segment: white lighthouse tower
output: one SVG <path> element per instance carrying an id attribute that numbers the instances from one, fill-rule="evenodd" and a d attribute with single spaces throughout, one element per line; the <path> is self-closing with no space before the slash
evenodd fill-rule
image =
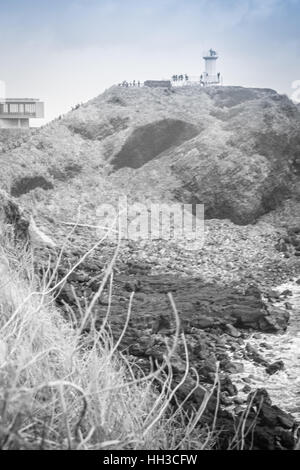
<path id="1" fill-rule="evenodd" d="M 219 56 L 218 55 L 216 51 L 212 49 L 210 49 L 210 50 L 204 53 L 203 58 L 205 62 L 205 71 L 201 76 L 201 83 L 205 86 L 221 85 L 221 74 L 217 72 L 217 60 Z"/>

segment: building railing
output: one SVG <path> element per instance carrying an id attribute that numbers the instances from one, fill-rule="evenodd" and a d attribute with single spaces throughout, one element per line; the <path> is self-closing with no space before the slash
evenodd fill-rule
<path id="1" fill-rule="evenodd" d="M 178 87 L 187 86 L 191 86 L 202 85 L 200 86 L 215 85 L 222 84 L 222 78 L 221 74 L 219 74 L 212 76 L 208 76 L 204 73 L 201 75 L 197 76 L 193 76 L 189 75 L 183 76 L 185 78 L 178 80 L 172 80 L 172 86 Z"/>

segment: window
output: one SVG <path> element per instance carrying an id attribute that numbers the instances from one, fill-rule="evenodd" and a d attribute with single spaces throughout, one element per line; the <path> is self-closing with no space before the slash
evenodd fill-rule
<path id="1" fill-rule="evenodd" d="M 1 107 L 1 112 L 5 114 L 8 113 L 9 109 L 8 111 L 8 104 L 2 104 Z"/>
<path id="2" fill-rule="evenodd" d="M 20 114 L 24 114 L 25 110 L 25 108 L 24 104 L 19 104 L 19 112 Z"/>
<path id="3" fill-rule="evenodd" d="M 9 110 L 10 114 L 17 114 L 19 112 L 19 108 L 18 104 L 12 104 L 12 102 L 9 106 Z"/>
<path id="4" fill-rule="evenodd" d="M 36 110 L 36 108 L 35 104 L 25 104 L 25 114 L 35 114 Z"/>

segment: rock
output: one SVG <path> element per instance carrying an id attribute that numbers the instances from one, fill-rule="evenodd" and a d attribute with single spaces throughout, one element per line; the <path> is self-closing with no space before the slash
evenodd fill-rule
<path id="1" fill-rule="evenodd" d="M 228 397 L 227 393 L 225 392 L 221 392 L 220 394 L 220 398 L 221 404 L 225 407 L 231 406 L 233 403 L 233 402 L 232 398 Z"/>
<path id="2" fill-rule="evenodd" d="M 266 367 L 266 372 L 270 375 L 272 375 L 279 371 L 284 369 L 284 361 L 283 363 L 282 359 L 271 364 Z"/>
<path id="3" fill-rule="evenodd" d="M 89 284 L 90 286 L 90 280 L 89 276 L 85 273 L 80 273 L 75 271 L 73 272 L 72 272 L 68 278 L 68 281 L 71 282 L 75 282 L 82 283 L 86 282 L 88 286 Z"/>
<path id="4" fill-rule="evenodd" d="M 55 244 L 51 239 L 38 228 L 32 216 L 25 212 L 16 201 L 15 199 L 7 195 L 4 191 L 0 190 L 0 234 L 7 230 L 11 232 L 15 242 L 25 245 L 29 243 L 33 247 L 45 247 L 54 248 Z"/>
<path id="5" fill-rule="evenodd" d="M 243 405 L 245 403 L 245 399 L 244 399 L 240 397 L 234 397 L 234 403 L 236 403 L 238 405 Z"/>
<path id="6" fill-rule="evenodd" d="M 291 244 L 297 249 L 298 249 L 300 240 L 297 238 L 299 237 L 293 236 L 291 237 L 290 238 Z"/>
<path id="7" fill-rule="evenodd" d="M 258 286 L 254 285 L 250 285 L 245 291 L 245 296 L 252 296 L 259 300 L 261 300 L 262 296 L 262 294 Z"/>
<path id="8" fill-rule="evenodd" d="M 281 426 L 285 428 L 292 428 L 294 420 L 289 414 L 284 412 L 277 407 L 276 406 L 272 406 L 268 403 L 263 402 L 260 409 L 259 416 L 264 424 L 276 429 L 276 426 Z"/>
<path id="9" fill-rule="evenodd" d="M 288 229 L 288 233 L 295 234 L 300 234 L 300 225 L 296 225 L 298 226 L 291 227 Z"/>
<path id="10" fill-rule="evenodd" d="M 26 244 L 30 241 L 29 230 L 30 223 L 29 216 L 25 212 L 12 197 L 8 196 L 4 191 L 0 190 L 0 236 L 8 230 L 12 233 L 13 240 L 19 243 Z"/>
<path id="11" fill-rule="evenodd" d="M 300 278 L 296 280 L 296 284 L 300 285 Z"/>
<path id="12" fill-rule="evenodd" d="M 33 247 L 42 246 L 53 248 L 56 246 L 56 245 L 50 237 L 46 235 L 43 231 L 38 228 L 32 216 L 30 218 L 29 230 L 28 228 L 30 239 L 31 244 Z"/>
<path id="13" fill-rule="evenodd" d="M 262 336 L 260 333 L 255 333 L 254 335 L 253 333 L 253 338 L 259 340 L 263 337 Z"/>
<path id="14" fill-rule="evenodd" d="M 266 296 L 270 299 L 274 299 L 279 300 L 280 298 L 280 294 L 279 292 L 272 289 L 270 289 L 270 290 L 266 292 Z"/>
<path id="15" fill-rule="evenodd" d="M 247 384 L 251 384 L 251 377 L 250 376 L 248 377 L 244 377 L 242 378 L 243 382 L 245 382 Z"/>
<path id="16" fill-rule="evenodd" d="M 262 388 L 260 388 L 253 392 L 248 396 L 248 402 L 252 401 L 253 404 L 256 405 L 262 406 L 264 404 L 271 407 L 272 403 L 271 399 L 266 389 Z"/>
<path id="17" fill-rule="evenodd" d="M 220 377 L 221 390 L 222 390 L 228 393 L 229 396 L 233 396 L 237 394 L 237 388 L 233 383 L 229 375 L 227 374 L 224 375 L 226 376 Z"/>
<path id="18" fill-rule="evenodd" d="M 126 282 L 124 286 L 124 289 L 128 292 L 133 292 L 135 291 L 135 287 L 134 283 Z"/>
<path id="19" fill-rule="evenodd" d="M 278 408 L 277 409 L 277 418 L 278 422 L 283 428 L 287 429 L 291 429 L 293 426 L 295 422 L 295 421 L 292 415 L 289 414 L 284 412 Z"/>
<path id="20" fill-rule="evenodd" d="M 269 366 L 269 364 L 261 355 L 255 348 L 248 343 L 246 346 L 246 349 L 247 357 L 255 362 L 255 363 L 266 366 Z"/>
<path id="21" fill-rule="evenodd" d="M 288 289 L 284 290 L 284 291 L 280 293 L 280 297 L 285 297 L 292 296 L 293 294 L 293 292 L 289 289 Z"/>
<path id="22" fill-rule="evenodd" d="M 206 359 L 204 362 L 204 363 L 199 370 L 199 373 L 204 376 L 206 376 L 210 373 L 215 373 L 216 371 L 216 364 L 215 360 L 211 359 Z"/>
<path id="23" fill-rule="evenodd" d="M 269 316 L 265 316 L 264 319 L 264 324 L 262 327 L 265 332 L 285 332 L 289 323 L 290 316 L 289 312 L 285 309 L 280 308 L 276 307 L 268 307 Z"/>
<path id="24" fill-rule="evenodd" d="M 226 324 L 225 327 L 225 329 L 226 333 L 235 338 L 239 338 L 241 336 L 241 332 L 234 327 L 234 326 L 230 324 Z"/>
<path id="25" fill-rule="evenodd" d="M 287 244 L 281 239 L 275 246 L 275 249 L 280 252 L 287 252 L 288 248 Z"/>
<path id="26" fill-rule="evenodd" d="M 273 348 L 271 345 L 265 342 L 261 342 L 263 343 L 260 343 L 260 347 L 261 347 L 268 350 L 272 350 Z"/>
<path id="27" fill-rule="evenodd" d="M 224 367 L 224 370 L 229 373 L 232 374 L 236 374 L 243 373 L 244 371 L 244 365 L 241 363 L 232 362 L 228 362 Z"/>
<path id="28" fill-rule="evenodd" d="M 75 299 L 72 288 L 70 284 L 66 283 L 61 289 L 60 294 L 60 299 L 70 305 L 71 305 L 74 303 Z"/>
<path id="29" fill-rule="evenodd" d="M 279 450 L 293 450 L 295 445 L 295 440 L 292 432 L 285 432 L 281 429 L 273 429 L 272 425 L 268 424 L 264 425 L 260 426 L 258 424 L 255 428 L 255 431 L 252 444 L 252 450 L 266 450 L 270 451 Z M 263 424 L 265 422 L 262 420 Z"/>
<path id="30" fill-rule="evenodd" d="M 216 323 L 215 319 L 203 316 L 199 316 L 197 320 L 197 328 L 201 329 L 205 329 L 213 327 Z"/>
<path id="31" fill-rule="evenodd" d="M 168 318 L 162 314 L 153 322 L 152 329 L 152 334 L 157 334 L 159 331 L 164 330 L 169 330 L 171 326 L 169 318 Z"/>

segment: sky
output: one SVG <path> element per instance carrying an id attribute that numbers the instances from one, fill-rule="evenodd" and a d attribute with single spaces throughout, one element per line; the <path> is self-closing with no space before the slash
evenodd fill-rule
<path id="1" fill-rule="evenodd" d="M 224 85 L 234 85 L 272 88 L 289 95 L 295 94 L 292 84 L 297 81 L 300 86 L 300 0 L 0 0 L 0 80 L 6 81 L 6 97 L 36 97 L 46 102 L 46 122 L 67 112 L 76 104 L 95 97 L 111 86 L 124 80 L 167 79 L 176 74 L 200 75 L 204 69 L 202 56 L 205 49 L 214 48 L 219 52 L 218 69 L 223 77 Z"/>

